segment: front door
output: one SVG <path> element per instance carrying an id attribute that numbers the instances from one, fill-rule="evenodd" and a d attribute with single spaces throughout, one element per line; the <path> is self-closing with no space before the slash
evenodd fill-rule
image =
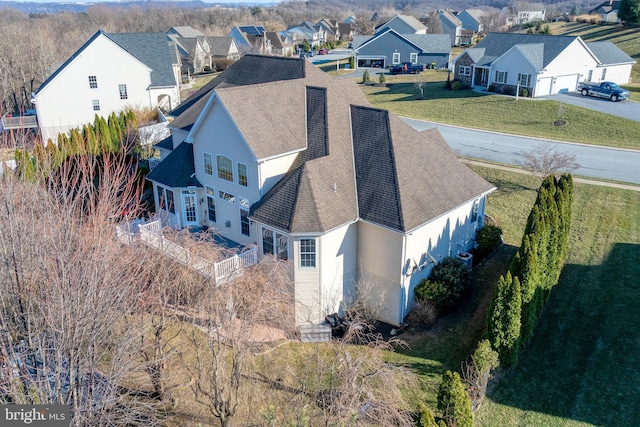
<path id="1" fill-rule="evenodd" d="M 183 190 L 182 195 L 182 202 L 184 218 L 185 222 L 184 226 L 200 226 L 199 221 L 198 214 L 196 193 L 195 190 Z"/>

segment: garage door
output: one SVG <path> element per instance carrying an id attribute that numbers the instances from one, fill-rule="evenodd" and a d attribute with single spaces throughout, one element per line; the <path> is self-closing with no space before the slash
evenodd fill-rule
<path id="1" fill-rule="evenodd" d="M 571 74 L 573 75 L 556 76 L 552 88 L 552 94 L 559 93 L 575 92 L 577 86 L 579 75 L 577 74 Z"/>
<path id="2" fill-rule="evenodd" d="M 550 77 L 546 78 L 541 78 L 537 83 L 536 87 L 535 96 L 543 96 L 551 94 L 552 79 L 553 78 Z"/>

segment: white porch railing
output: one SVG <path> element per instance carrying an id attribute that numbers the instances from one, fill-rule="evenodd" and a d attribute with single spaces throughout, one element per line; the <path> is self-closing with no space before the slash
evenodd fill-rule
<path id="1" fill-rule="evenodd" d="M 214 263 L 200 256 L 192 254 L 190 250 L 164 237 L 162 233 L 162 224 L 160 220 L 156 220 L 143 224 L 137 224 L 137 230 L 140 241 L 149 246 L 159 250 L 166 255 L 185 265 L 189 266 L 207 277 L 214 279 L 217 286 L 226 283 L 239 277 L 243 274 L 243 269 L 256 264 L 258 260 L 257 249 L 256 247 L 249 248 L 243 252 L 225 260 Z M 116 235 L 118 239 L 125 243 L 130 244 L 137 235 L 119 225 L 116 229 Z"/>
<path id="2" fill-rule="evenodd" d="M 37 120 L 36 116 L 32 115 L 33 116 L 3 116 L 1 119 L 2 128 L 6 130 L 17 129 L 37 128 Z"/>

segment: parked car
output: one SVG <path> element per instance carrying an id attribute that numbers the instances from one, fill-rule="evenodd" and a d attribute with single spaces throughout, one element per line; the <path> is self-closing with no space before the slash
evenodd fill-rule
<path id="1" fill-rule="evenodd" d="M 418 74 L 424 70 L 424 64 L 414 64 L 410 62 L 405 62 L 403 63 L 394 65 L 390 67 L 390 74 L 405 74 L 409 73 Z"/>
<path id="2" fill-rule="evenodd" d="M 322 48 L 318 50 L 318 55 L 325 55 L 329 53 L 328 49 L 324 48 Z"/>
<path id="3" fill-rule="evenodd" d="M 629 99 L 629 91 L 623 89 L 614 82 L 604 81 L 600 83 L 582 82 L 578 84 L 577 89 L 584 97 L 590 95 L 609 99 L 614 102 L 621 100 Z"/>

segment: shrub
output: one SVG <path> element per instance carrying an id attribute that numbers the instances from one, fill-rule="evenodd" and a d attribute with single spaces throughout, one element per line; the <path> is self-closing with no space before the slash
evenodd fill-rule
<path id="1" fill-rule="evenodd" d="M 441 384 L 438 391 L 437 402 L 438 409 L 442 411 L 443 418 L 448 426 L 469 427 L 473 427 L 473 418 L 470 399 L 466 392 L 459 375 L 457 372 L 446 371 L 443 375 Z"/>
<path id="2" fill-rule="evenodd" d="M 492 83 L 490 86 L 489 84 L 488 91 L 491 92 L 495 92 L 496 90 L 495 86 Z"/>
<path id="3" fill-rule="evenodd" d="M 432 301 L 426 300 L 417 302 L 415 307 L 409 314 L 406 320 L 408 324 L 413 327 L 420 328 L 424 328 L 434 323 L 437 317 L 437 311 L 436 306 Z"/>
<path id="4" fill-rule="evenodd" d="M 362 83 L 366 84 L 367 83 L 370 81 L 370 75 L 368 71 L 369 70 L 365 70 L 362 77 L 363 78 Z"/>
<path id="5" fill-rule="evenodd" d="M 459 81 L 454 81 L 451 85 L 451 89 L 454 90 L 460 90 L 462 87 L 462 83 Z"/>
<path id="6" fill-rule="evenodd" d="M 434 267 L 429 278 L 419 283 L 415 290 L 416 299 L 420 302 L 430 301 L 434 303 L 437 309 L 444 311 L 450 310 L 457 305 L 469 285 L 469 269 L 460 259 L 448 257 Z"/>
<path id="7" fill-rule="evenodd" d="M 350 56 L 349 59 L 349 68 L 351 69 L 355 69 L 355 60 L 354 56 Z"/>
<path id="8" fill-rule="evenodd" d="M 518 278 L 513 276 L 508 271 L 506 277 L 501 276 L 498 282 L 497 288 L 487 312 L 487 335 L 493 349 L 498 353 L 501 363 L 507 366 L 514 366 L 517 364 L 520 341 L 521 315 L 522 304 L 521 291 L 521 287 Z"/>
<path id="9" fill-rule="evenodd" d="M 478 246 L 475 252 L 480 259 L 485 257 L 497 249 L 502 243 L 502 230 L 500 227 L 492 225 L 486 225 L 479 230 L 476 237 Z"/>
<path id="10" fill-rule="evenodd" d="M 528 97 L 529 93 L 527 89 L 521 89 L 519 95 L 523 97 Z"/>
<path id="11" fill-rule="evenodd" d="M 507 95 L 511 95 L 511 96 L 515 95 L 517 89 L 512 86 L 505 86 L 503 89 L 503 93 Z"/>
<path id="12" fill-rule="evenodd" d="M 499 364 L 497 352 L 493 350 L 489 341 L 485 339 L 479 342 L 477 348 L 467 361 L 463 363 L 463 382 L 465 383 L 471 402 L 473 412 L 478 410 L 486 394 L 487 386 L 493 370 L 497 368 Z"/>
<path id="13" fill-rule="evenodd" d="M 212 70 L 212 68 L 208 65 L 206 65 L 203 69 L 204 72 L 211 72 Z"/>
<path id="14" fill-rule="evenodd" d="M 419 411 L 416 424 L 417 427 L 439 427 L 435 420 L 434 416 L 430 409 L 422 402 L 419 402 Z"/>
<path id="15" fill-rule="evenodd" d="M 386 78 L 384 72 L 385 71 L 381 71 L 380 75 L 379 76 L 379 83 L 380 85 L 384 85 L 386 82 Z"/>

